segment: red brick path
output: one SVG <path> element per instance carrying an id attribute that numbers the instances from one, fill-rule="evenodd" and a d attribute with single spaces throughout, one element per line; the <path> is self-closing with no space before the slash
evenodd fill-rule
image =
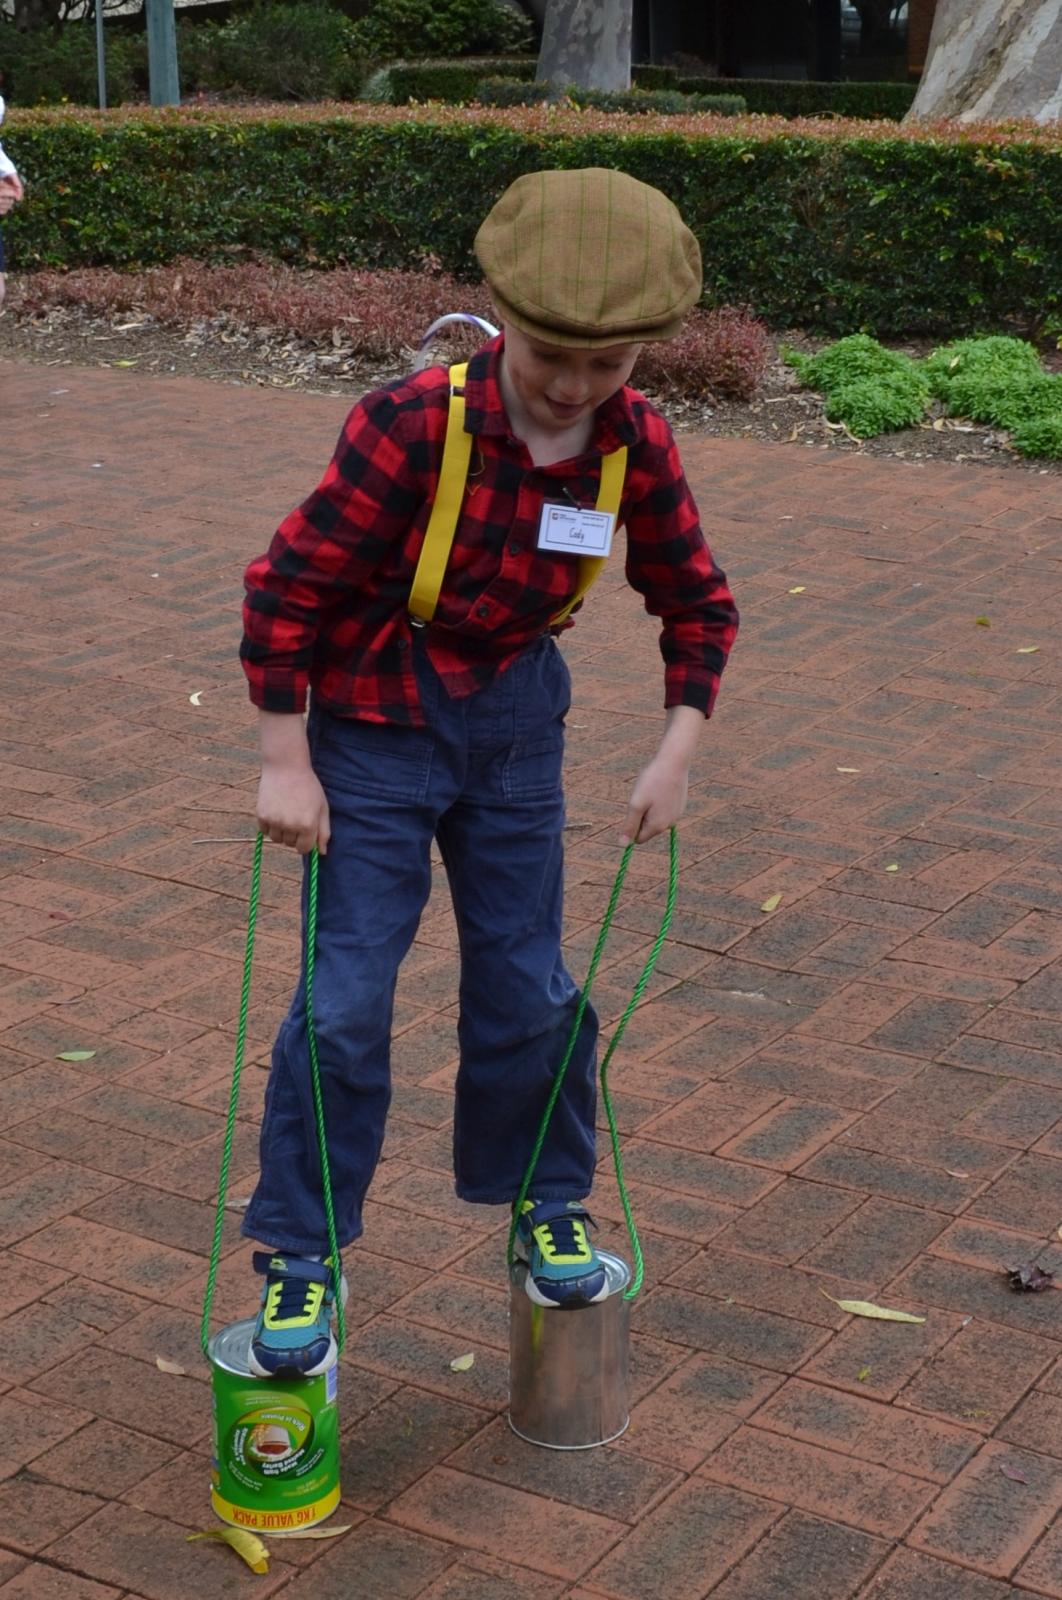
<path id="1" fill-rule="evenodd" d="M 350 1253 L 353 1294 L 342 1384 L 346 1535 L 332 1543 L 277 1543 L 269 1577 L 254 1577 L 227 1551 L 183 1539 L 211 1522 L 207 1499 L 208 1390 L 196 1335 L 237 1006 L 249 849 L 214 840 L 249 836 L 255 773 L 252 720 L 234 657 L 240 569 L 327 458 L 342 401 L 125 374 L 2 366 L 5 683 L 0 740 L 0 1242 L 0 1600 L 166 1600 L 277 1593 L 296 1600 L 983 1600 L 1062 1595 L 1062 1299 L 1009 1291 L 1002 1269 L 1031 1260 L 1062 1268 L 1062 961 L 1062 489 L 1059 479 L 693 439 L 685 453 L 713 543 L 734 578 L 745 626 L 691 795 L 674 932 L 615 1068 L 636 1210 L 645 1227 L 648 1287 L 635 1312 L 633 1423 L 619 1446 L 580 1456 L 525 1448 L 505 1427 L 506 1317 L 500 1218 L 457 1205 L 447 1184 L 456 960 L 445 892 L 435 896 L 401 989 L 394 1112 L 364 1247 Z M 615 837 L 631 780 L 659 734 L 660 670 L 652 627 L 614 570 L 566 645 L 578 685 L 571 721 L 570 947 L 581 974 L 619 857 Z M 268 1045 L 296 970 L 296 860 L 270 851 L 233 1198 L 249 1193 Z M 666 851 L 638 852 L 597 996 L 606 1018 L 623 1007 L 661 913 Z M 218 1316 L 245 1314 L 254 1295 L 232 1212 Z M 922 1326 L 858 1320 L 830 1302 L 849 1294 L 927 1315 Z M 595 1202 L 609 1239 L 622 1243 L 615 1184 L 603 1175 Z M 475 1367 L 455 1375 L 449 1360 L 471 1348 Z"/>

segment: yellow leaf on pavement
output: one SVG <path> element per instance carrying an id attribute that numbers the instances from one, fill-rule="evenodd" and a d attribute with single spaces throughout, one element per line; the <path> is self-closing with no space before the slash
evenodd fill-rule
<path id="1" fill-rule="evenodd" d="M 898 863 L 890 863 L 885 867 L 885 871 L 889 873 L 899 873 L 900 868 Z"/>
<path id="2" fill-rule="evenodd" d="M 800 594 L 806 592 L 806 586 L 796 586 L 788 590 L 788 594 Z"/>
<path id="3" fill-rule="evenodd" d="M 186 1375 L 186 1370 L 180 1365 L 165 1358 L 160 1356 L 156 1356 L 156 1366 L 161 1372 L 172 1375 Z"/>
<path id="4" fill-rule="evenodd" d="M 876 1319 L 921 1324 L 927 1321 L 925 1317 L 878 1306 L 872 1302 L 843 1300 L 836 1299 L 822 1290 L 825 1297 L 849 1314 Z"/>
<path id="5" fill-rule="evenodd" d="M 455 1372 L 465 1372 L 471 1369 L 474 1364 L 475 1358 L 473 1353 L 466 1353 L 454 1359 L 450 1363 L 450 1369 Z"/>
<path id="6" fill-rule="evenodd" d="M 974 618 L 975 625 L 987 628 L 991 626 L 990 619 L 986 616 L 980 615 Z"/>
<path id="7" fill-rule="evenodd" d="M 199 1540 L 210 1540 L 226 1544 L 234 1550 L 255 1573 L 264 1574 L 268 1572 L 269 1553 L 266 1546 L 256 1535 L 248 1530 L 234 1527 L 226 1527 L 187 1534 L 187 1543 Z"/>
<path id="8" fill-rule="evenodd" d="M 1026 647 L 1019 647 L 1016 652 L 1019 654 L 1031 654 L 1039 652 L 1039 646 L 1028 646 Z"/>
<path id="9" fill-rule="evenodd" d="M 781 893 L 774 893 L 760 906 L 761 912 L 768 913 L 775 911 L 780 904 L 782 899 Z"/>

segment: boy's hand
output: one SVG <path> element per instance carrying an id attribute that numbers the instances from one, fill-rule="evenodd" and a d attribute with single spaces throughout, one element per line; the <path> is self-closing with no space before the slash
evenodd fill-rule
<path id="1" fill-rule="evenodd" d="M 704 722 L 701 711 L 686 705 L 679 705 L 668 709 L 665 733 L 656 756 L 642 771 L 633 789 L 622 837 L 623 844 L 647 842 L 677 823 L 685 813 L 688 795 L 688 774 Z"/>
<path id="2" fill-rule="evenodd" d="M 0 180 L 0 215 L 5 214 L 11 210 L 14 205 L 24 198 L 24 189 L 21 181 L 16 173 L 7 175 Z"/>
<path id="3" fill-rule="evenodd" d="M 631 797 L 622 837 L 623 844 L 644 843 L 666 831 L 684 816 L 688 794 L 688 764 L 671 759 L 662 750 L 643 770 L 636 782 Z"/>
<path id="4" fill-rule="evenodd" d="M 295 848 L 301 854 L 307 854 L 316 846 L 322 856 L 326 854 L 330 835 L 329 807 L 323 789 L 312 767 L 266 766 L 262 769 L 256 811 L 259 829 L 273 842 Z"/>

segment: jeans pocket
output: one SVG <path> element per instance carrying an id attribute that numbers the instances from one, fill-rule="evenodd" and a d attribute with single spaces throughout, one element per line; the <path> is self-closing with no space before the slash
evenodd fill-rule
<path id="1" fill-rule="evenodd" d="M 327 794 L 333 790 L 420 805 L 426 800 L 430 781 L 432 746 L 431 734 L 424 729 L 320 714 L 311 721 L 310 736 L 313 766 Z"/>

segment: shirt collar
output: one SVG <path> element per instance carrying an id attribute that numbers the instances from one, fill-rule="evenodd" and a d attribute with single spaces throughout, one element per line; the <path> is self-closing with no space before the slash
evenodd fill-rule
<path id="1" fill-rule="evenodd" d="M 508 436 L 511 428 L 499 385 L 499 363 L 504 344 L 504 334 L 500 333 L 492 339 L 469 360 L 465 382 L 465 427 L 472 434 Z M 641 432 L 631 404 L 629 386 L 624 386 L 597 409 L 591 447 L 595 452 L 608 453 L 624 445 L 631 446 L 638 442 Z"/>

